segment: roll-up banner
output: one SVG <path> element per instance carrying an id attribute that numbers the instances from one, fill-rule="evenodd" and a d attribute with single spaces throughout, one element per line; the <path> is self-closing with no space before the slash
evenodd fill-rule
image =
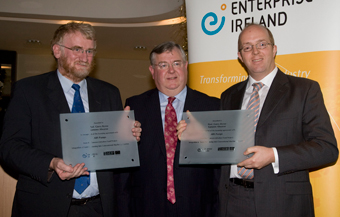
<path id="1" fill-rule="evenodd" d="M 340 0 L 242 0 L 238 1 L 226 0 L 186 0 L 189 59 L 189 87 L 219 98 L 223 91 L 234 84 L 247 79 L 247 74 L 237 57 L 237 44 L 238 36 L 246 23 L 260 23 L 269 28 L 273 34 L 277 48 L 276 65 L 285 73 L 292 76 L 307 78 L 318 81 L 321 87 L 327 109 L 338 141 L 340 141 L 340 29 L 339 25 L 340 17 Z M 313 190 L 316 217 L 339 217 L 340 209 L 338 205 L 340 198 L 340 172 L 339 163 L 319 170 L 311 171 L 310 176 Z"/>

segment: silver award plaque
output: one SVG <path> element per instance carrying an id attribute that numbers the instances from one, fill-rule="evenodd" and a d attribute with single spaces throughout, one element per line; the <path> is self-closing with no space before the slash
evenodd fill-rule
<path id="1" fill-rule="evenodd" d="M 78 163 L 85 163 L 85 167 L 90 171 L 109 169 L 131 167 L 139 166 L 139 159 L 137 142 L 131 131 L 134 126 L 135 119 L 134 116 L 134 111 L 112 111 L 108 112 L 73 113 L 60 114 L 60 120 L 62 144 L 63 159 L 66 164 L 76 165 Z"/>
<path id="2" fill-rule="evenodd" d="M 254 146 L 254 110 L 225 110 L 223 111 L 195 112 L 189 112 L 183 113 L 183 118 L 187 124 L 186 130 L 182 134 L 180 146 L 180 151 L 179 164 L 236 164 L 250 157 L 243 154 L 248 147 Z"/>

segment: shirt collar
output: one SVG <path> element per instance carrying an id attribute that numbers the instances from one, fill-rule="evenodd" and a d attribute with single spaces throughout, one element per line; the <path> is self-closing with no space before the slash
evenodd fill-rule
<path id="1" fill-rule="evenodd" d="M 261 80 L 259 81 L 257 81 L 250 76 L 249 75 L 249 79 L 247 85 L 247 89 L 253 86 L 251 85 L 254 83 L 262 82 L 265 87 L 266 85 L 269 89 L 277 73 L 278 69 L 275 65 L 275 67 L 274 70 L 271 72 Z"/>
<path id="2" fill-rule="evenodd" d="M 185 100 L 187 92 L 187 86 L 185 86 L 183 90 L 178 94 L 174 97 L 176 98 L 175 101 L 178 100 L 184 102 L 185 102 Z M 168 98 L 170 97 L 166 95 L 160 91 L 158 91 L 159 93 L 159 97 L 161 105 L 163 103 L 168 103 Z"/>
<path id="3" fill-rule="evenodd" d="M 57 74 L 63 90 L 65 94 L 66 93 L 68 92 L 72 89 L 72 85 L 75 84 L 70 80 L 64 76 L 58 71 L 60 70 L 57 70 Z M 86 79 L 83 79 L 82 81 L 77 84 L 80 86 L 80 91 L 82 91 L 88 88 L 87 87 Z"/>

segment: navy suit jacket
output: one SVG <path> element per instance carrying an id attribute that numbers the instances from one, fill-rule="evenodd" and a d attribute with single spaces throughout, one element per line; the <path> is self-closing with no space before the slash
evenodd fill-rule
<path id="1" fill-rule="evenodd" d="M 335 162 L 338 157 L 337 143 L 334 134 L 327 111 L 325 107 L 321 91 L 317 82 L 307 79 L 294 77 L 286 75 L 279 70 L 271 86 L 263 106 L 259 119 L 255 136 L 255 145 L 269 147 L 276 147 L 279 158 L 279 173 L 275 175 L 271 164 L 259 170 L 254 170 L 254 183 L 255 203 L 257 215 L 263 217 L 305 217 L 314 216 L 312 190 L 309 178 L 309 169 L 318 167 Z M 224 110 L 234 110 L 241 109 L 243 98 L 248 80 L 246 80 L 231 87 L 221 94 L 221 108 Z M 219 189 L 221 202 L 220 216 L 225 217 L 228 211 L 227 207 L 228 203 L 228 191 L 230 172 L 230 165 L 222 166 L 220 185 Z"/>
<path id="2" fill-rule="evenodd" d="M 53 157 L 62 157 L 61 137 L 59 117 L 59 113 L 69 113 L 70 110 L 57 75 L 56 71 L 47 73 L 23 79 L 16 83 L 11 101 L 5 116 L 3 134 L 1 140 L 0 151 L 1 157 L 5 164 L 17 171 L 19 174 L 12 213 L 13 216 L 40 216 L 44 217 L 49 216 L 57 216 L 55 217 L 67 216 L 68 211 L 72 197 L 74 183 L 74 179 L 67 181 L 61 181 L 55 172 L 49 182 L 47 178 L 49 164 Z M 108 83 L 89 77 L 87 79 L 89 106 L 91 112 L 104 111 L 122 110 L 122 105 L 119 90 L 114 86 Z M 97 176 L 99 188 L 104 214 L 104 216 L 113 216 L 114 210 L 113 206 L 114 200 L 113 172 L 108 170 L 106 171 L 97 171 Z"/>
<path id="3" fill-rule="evenodd" d="M 136 120 L 140 121 L 142 125 L 142 135 L 139 144 L 140 166 L 129 174 L 128 182 L 123 183 L 126 191 L 126 200 L 119 200 L 124 205 L 118 205 L 121 209 L 125 205 L 130 205 L 122 211 L 120 216 L 157 217 L 166 217 L 167 193 L 167 172 L 166 153 L 162 123 L 158 89 L 153 89 L 142 94 L 127 99 L 126 103 L 135 113 Z M 218 197 L 217 187 L 218 189 L 219 170 L 217 166 L 179 166 L 179 157 L 180 141 L 176 149 L 174 164 L 174 172 L 175 188 L 177 212 L 179 217 L 210 217 L 215 216 Z M 202 111 L 219 110 L 219 100 L 189 88 L 188 89 L 184 107 L 184 111 Z M 131 214 L 127 214 L 130 210 Z"/>

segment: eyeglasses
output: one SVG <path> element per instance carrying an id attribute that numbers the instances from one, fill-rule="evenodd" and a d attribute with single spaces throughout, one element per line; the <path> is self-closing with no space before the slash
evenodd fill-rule
<path id="1" fill-rule="evenodd" d="M 267 43 L 266 41 L 262 41 L 256 44 L 255 45 L 258 50 L 259 49 L 264 49 L 268 46 L 266 45 L 272 45 L 272 43 Z M 253 47 L 254 45 L 248 44 L 244 45 L 239 51 L 239 53 L 242 49 L 245 52 L 249 52 L 253 50 Z"/>
<path id="2" fill-rule="evenodd" d="M 153 65 L 156 66 L 161 70 L 168 70 L 170 68 L 170 64 L 167 62 L 159 62 L 161 63 L 155 64 Z M 174 69 L 176 69 L 182 67 L 183 63 L 182 61 L 175 61 L 171 64 Z"/>
<path id="3" fill-rule="evenodd" d="M 73 53 L 74 54 L 79 56 L 84 53 L 85 50 L 85 53 L 88 57 L 92 57 L 95 56 L 96 52 L 96 51 L 97 50 L 93 49 L 84 50 L 82 47 L 75 46 L 71 48 L 65 46 L 60 44 L 57 44 L 60 46 L 68 49 L 72 51 Z"/>

